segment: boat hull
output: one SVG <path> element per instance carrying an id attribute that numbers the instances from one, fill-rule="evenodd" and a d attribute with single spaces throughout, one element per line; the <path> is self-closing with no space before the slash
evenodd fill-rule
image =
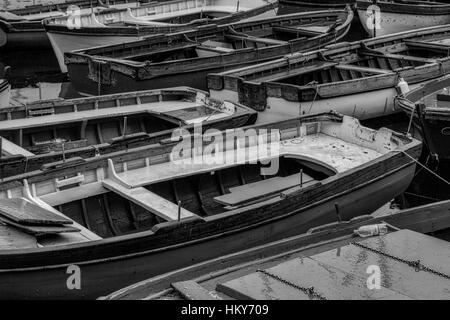
<path id="1" fill-rule="evenodd" d="M 372 11 L 367 9 L 358 9 L 358 16 L 364 29 L 370 37 L 390 35 L 400 32 L 423 28 L 449 24 L 450 22 L 450 16 L 447 14 L 439 14 L 423 15 L 419 14 L 385 11 L 381 6 L 381 11 L 379 17 L 379 23 L 374 29 L 373 16 Z"/>
<path id="2" fill-rule="evenodd" d="M 64 53 L 81 49 L 109 45 L 114 45 L 138 40 L 141 38 L 133 35 L 128 36 L 124 35 L 123 36 L 113 35 L 108 36 L 106 35 L 101 36 L 93 34 L 94 35 L 80 35 L 67 33 L 49 32 L 46 34 L 56 56 L 61 72 L 65 73 L 69 72 L 64 62 Z M 127 91 L 133 91 L 132 89 Z"/>
<path id="3" fill-rule="evenodd" d="M 248 66 L 256 62 L 243 62 L 238 64 L 224 65 L 219 68 L 215 67 L 192 71 L 175 74 L 169 74 L 147 79 L 140 80 L 126 75 L 122 73 L 113 71 L 111 77 L 113 80 L 111 85 L 102 84 L 99 88 L 98 83 L 89 77 L 90 72 L 88 64 L 68 64 L 68 70 L 71 82 L 76 90 L 82 95 L 86 96 L 112 94 L 133 91 L 138 91 L 158 89 L 182 86 L 186 86 L 205 91 L 208 91 L 207 79 L 207 75 L 211 73 L 217 73 L 236 68 Z"/>
<path id="4" fill-rule="evenodd" d="M 311 102 L 306 102 L 300 103 L 286 100 L 282 98 L 268 97 L 266 101 L 267 105 L 264 111 L 259 112 L 257 123 L 265 123 L 273 121 L 278 121 L 290 119 L 297 117 L 299 113 L 303 115 L 316 114 L 333 110 L 345 115 L 355 117 L 361 120 L 364 120 L 386 116 L 399 112 L 395 107 L 395 99 L 398 93 L 394 87 L 372 91 L 318 100 Z M 238 93 L 234 91 L 224 89 L 222 90 L 216 90 L 210 89 L 210 96 L 216 99 L 223 100 L 239 103 Z M 410 85 L 411 90 L 417 88 L 420 84 Z"/>
<path id="5" fill-rule="evenodd" d="M 9 48 L 14 50 L 28 48 L 51 48 L 49 40 L 43 28 L 39 27 L 34 24 L 30 24 L 24 28 L 15 28 L 14 24 L 9 24 L 0 20 L 0 48 L 5 49 Z"/>
<path id="6" fill-rule="evenodd" d="M 208 238 L 202 238 L 194 242 L 187 242 L 181 245 L 113 258 L 82 262 L 78 261 L 44 268 L 7 270 L 0 270 L 0 281 L 2 285 L 0 297 L 13 299 L 48 298 L 73 299 L 78 298 L 96 298 L 147 278 L 234 252 L 303 233 L 313 227 L 336 221 L 335 204 L 339 204 L 341 218 L 347 220 L 360 215 L 369 214 L 405 190 L 413 179 L 415 168 L 414 163 L 409 163 L 369 183 L 360 184 L 342 194 L 336 194 L 325 200 L 305 208 L 299 208 L 280 218 L 237 230 L 218 233 Z M 71 264 L 80 267 L 81 285 L 80 289 L 69 290 L 67 285 L 70 281 L 71 272 L 67 270 Z M 114 252 L 124 251 L 124 243 L 119 242 L 108 248 Z M 145 237 L 133 246 L 145 247 Z M 91 248 L 94 252 L 103 248 L 94 242 Z M 71 251 L 64 253 L 70 259 Z M 209 232 L 214 227 L 210 223 Z M 109 250 L 106 245 L 103 250 Z"/>

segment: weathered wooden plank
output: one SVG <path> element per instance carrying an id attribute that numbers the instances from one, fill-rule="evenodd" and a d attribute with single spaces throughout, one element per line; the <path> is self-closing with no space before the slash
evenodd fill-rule
<path id="1" fill-rule="evenodd" d="M 178 221 L 178 206 L 173 203 L 142 187 L 134 188 L 127 188 L 109 179 L 103 181 L 104 187 L 114 192 L 151 212 L 167 221 Z M 196 215 L 185 209 L 181 208 L 180 219 L 194 216 Z"/>
<path id="2" fill-rule="evenodd" d="M 224 205 L 231 206 L 236 206 L 245 202 L 251 201 L 272 194 L 300 185 L 301 179 L 304 187 L 308 186 L 315 182 L 313 178 L 303 173 L 303 179 L 300 178 L 300 174 L 295 174 L 287 177 L 277 177 L 234 188 L 231 193 L 220 196 L 214 198 L 215 201 Z"/>
<path id="3" fill-rule="evenodd" d="M 26 233 L 37 236 L 46 235 L 58 234 L 63 233 L 68 233 L 79 232 L 80 230 L 76 228 L 63 225 L 26 225 L 14 222 L 14 221 L 3 216 L 0 216 L 0 222 L 2 222 Z"/>
<path id="4" fill-rule="evenodd" d="M 172 284 L 172 286 L 176 291 L 182 295 L 182 297 L 188 300 L 222 300 L 220 296 L 216 293 L 207 290 L 201 286 L 197 282 L 191 281 L 183 281 L 181 282 L 177 282 Z"/>
<path id="5" fill-rule="evenodd" d="M 25 199 L 21 198 L 13 198 L 11 199 L 0 199 L 0 215 L 1 215 L 18 223 L 23 224 L 53 225 L 72 224 L 73 222 L 72 220 L 64 218 L 53 213 L 36 205 Z"/>
<path id="6" fill-rule="evenodd" d="M 0 224 L 0 250 L 24 249 L 27 248 L 38 248 L 36 237 L 20 231 L 13 227 L 6 225 Z"/>
<path id="7" fill-rule="evenodd" d="M 393 72 L 389 70 L 388 70 L 373 68 L 364 67 L 360 66 L 350 65 L 344 64 L 340 64 L 336 66 L 337 69 L 348 70 L 356 71 L 364 73 L 377 74 L 382 74 L 382 75 L 386 74 L 390 74 Z"/>

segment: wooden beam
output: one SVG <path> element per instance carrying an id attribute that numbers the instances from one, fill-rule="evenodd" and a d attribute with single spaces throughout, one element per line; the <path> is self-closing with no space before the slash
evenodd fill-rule
<path id="1" fill-rule="evenodd" d="M 288 43 L 287 41 L 283 41 L 274 39 L 265 38 L 261 38 L 249 36 L 248 37 L 244 36 L 232 35 L 227 34 L 225 37 L 232 40 L 239 41 L 247 41 L 271 45 L 287 45 Z"/>
<path id="2" fill-rule="evenodd" d="M 142 187 L 134 188 L 130 189 L 110 179 L 103 180 L 103 186 L 109 190 L 112 191 L 152 213 L 162 218 L 167 221 L 178 221 L 178 207 L 177 205 Z M 192 217 L 196 215 L 182 208 L 181 211 L 181 218 Z"/>
<path id="3" fill-rule="evenodd" d="M 391 70 L 381 69 L 364 67 L 352 65 L 344 64 L 340 64 L 336 66 L 337 69 L 348 70 L 357 71 L 362 73 L 379 74 L 389 74 L 393 73 Z"/>

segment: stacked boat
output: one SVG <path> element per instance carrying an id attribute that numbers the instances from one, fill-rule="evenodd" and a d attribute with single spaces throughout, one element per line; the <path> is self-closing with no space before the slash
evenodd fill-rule
<path id="1" fill-rule="evenodd" d="M 238 102 L 260 111 L 259 120 L 286 119 L 302 114 L 318 113 L 333 109 L 348 115 L 355 116 L 361 120 L 389 115 L 399 110 L 394 109 L 394 101 L 398 92 L 412 89 L 425 82 L 443 76 L 450 66 L 449 47 L 446 42 L 450 40 L 450 26 L 441 26 L 406 32 L 353 43 L 341 43 L 330 46 L 323 50 L 302 54 L 293 54 L 280 59 L 265 63 L 208 76 L 208 87 L 214 98 Z"/>
<path id="2" fill-rule="evenodd" d="M 224 25 L 208 25 L 191 31 L 155 36 L 131 43 L 94 48 L 66 53 L 65 60 L 71 81 L 76 90 L 84 94 L 112 93 L 177 86 L 181 84 L 205 90 L 207 73 L 220 71 L 270 60 L 291 53 L 316 49 L 338 41 L 348 32 L 354 14 L 349 8 L 344 10 L 311 12 L 280 16 L 261 20 Z"/>
<path id="3" fill-rule="evenodd" d="M 449 132 L 450 28 L 442 15 L 416 24 L 427 28 L 413 30 L 415 20 L 401 18 L 391 27 L 398 11 L 405 16 L 425 7 L 421 1 L 280 1 L 280 9 L 296 10 L 289 13 L 278 11 L 278 0 L 178 0 L 159 2 L 119 0 L 103 1 L 74 0 L 55 5 L 37 6 L 2 13 L 0 40 L 13 46 L 29 37 L 43 44 L 45 31 L 63 71 L 80 97 L 10 105 L 8 71 L 0 82 L 0 298 L 97 298 L 139 282 L 109 297 L 164 297 L 175 292 L 185 299 L 193 292 L 206 293 L 201 281 L 186 281 L 199 272 L 220 272 L 237 261 L 247 262 L 262 254 L 301 252 L 326 241 L 351 247 L 353 229 L 387 223 L 425 233 L 450 227 L 447 202 L 399 212 L 387 217 L 367 217 L 406 191 L 415 177 L 423 145 L 416 137 L 384 128 L 370 128 L 359 121 L 385 117 L 404 109 L 431 152 L 450 160 L 445 144 Z M 371 40 L 341 42 L 349 33 L 356 11 L 363 25 L 370 20 L 375 23 Z M 217 285 L 225 298 L 259 297 L 228 281 Z M 405 242 L 418 236 L 399 231 L 383 237 L 390 246 L 392 238 Z M 422 15 L 445 13 L 445 5 L 431 2 Z M 68 276 L 82 268 L 81 284 L 69 283 Z M 387 16 L 380 20 L 376 9 L 386 10 Z M 437 295 L 448 296 L 441 283 Z M 368 296 L 367 290 L 356 285 L 359 293 Z M 303 275 L 298 283 L 311 283 Z M 358 252 L 365 255 L 372 251 L 364 248 Z M 290 275 L 281 271 L 280 279 Z"/>
<path id="4" fill-rule="evenodd" d="M 1 296 L 12 298 L 40 297 L 93 298 L 109 293 L 131 283 L 172 270 L 303 232 L 312 227 L 335 221 L 337 206 L 340 219 L 347 220 L 359 215 L 369 214 L 405 190 L 413 178 L 422 143 L 386 129 L 374 130 L 363 127 L 353 118 L 331 113 L 239 129 L 209 132 L 203 135 L 177 134 L 160 143 L 97 156 L 2 179 L 0 185 L 0 219 L 8 227 L 20 232 L 6 233 L 16 240 L 12 247 L 0 251 L 0 280 L 2 284 Z M 83 269 L 83 283 L 80 290 L 70 290 L 66 284 L 68 267 L 80 264 Z M 29 291 L 30 287 L 41 289 Z"/>
<path id="5" fill-rule="evenodd" d="M 105 1 L 97 0 L 68 0 L 53 4 L 37 5 L 32 5 L 7 11 L 0 9 L 0 47 L 7 46 L 13 49 L 20 47 L 33 47 L 45 45 L 50 45 L 43 26 L 42 21 L 48 18 L 57 17 L 61 17 L 71 13 L 74 14 L 80 14 L 84 13 L 116 10 L 122 8 L 133 7 L 150 2 L 150 0 L 109 0 Z"/>
<path id="6" fill-rule="evenodd" d="M 102 11 L 98 13 L 79 13 L 61 17 L 50 18 L 44 21 L 44 26 L 58 60 L 62 72 L 68 72 L 64 63 L 64 53 L 76 50 L 104 45 L 120 44 L 129 41 L 137 40 L 144 36 L 155 34 L 166 34 L 184 30 L 189 30 L 202 25 L 219 25 L 258 18 L 276 16 L 278 3 L 274 0 L 175 0 L 171 1 L 153 3 L 148 5 L 133 7 L 122 10 L 110 11 Z"/>

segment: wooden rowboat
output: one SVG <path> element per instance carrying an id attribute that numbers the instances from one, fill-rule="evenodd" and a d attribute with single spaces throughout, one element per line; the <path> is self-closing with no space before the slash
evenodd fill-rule
<path id="1" fill-rule="evenodd" d="M 0 10 L 0 47 L 6 46 L 12 49 L 25 48 L 34 48 L 44 46 L 50 46 L 49 40 L 45 33 L 42 21 L 47 18 L 53 17 L 64 16 L 69 7 L 74 6 L 80 10 L 80 13 L 95 12 L 106 10 L 108 11 L 131 7 L 138 6 L 142 3 L 150 2 L 150 0 L 68 0 L 57 4 L 37 5 L 31 5 L 7 11 Z"/>
<path id="2" fill-rule="evenodd" d="M 414 176 L 416 160 L 421 150 L 421 143 L 387 129 L 377 131 L 362 127 L 356 119 L 332 113 L 240 129 L 210 132 L 203 136 L 191 136 L 176 134 L 170 139 L 159 144 L 86 159 L 81 163 L 69 163 L 62 167 L 5 178 L 0 182 L 0 218 L 6 226 L 16 232 L 3 234 L 5 250 L 0 250 L 0 297 L 17 298 L 45 297 L 50 298 L 94 298 L 150 277 L 214 258 L 302 233 L 313 227 L 336 221 L 336 207 L 343 221 L 359 215 L 369 214 L 405 190 Z M 82 271 L 80 281 L 73 282 L 74 270 Z"/>
<path id="3" fill-rule="evenodd" d="M 398 0 L 384 1 L 356 0 L 358 15 L 363 27 L 371 37 L 388 35 L 404 31 L 428 27 L 450 24 L 450 4 L 444 1 L 440 2 L 436 1 L 420 1 L 412 0 L 404 1 Z"/>
<path id="4" fill-rule="evenodd" d="M 200 89 L 206 89 L 206 75 L 211 72 L 216 72 L 277 58 L 290 53 L 318 48 L 337 41 L 347 33 L 354 13 L 349 9 L 337 11 L 320 11 L 309 13 L 299 13 L 254 21 L 218 26 L 211 25 L 202 27 L 192 31 L 148 37 L 144 40 L 118 45 L 94 48 L 66 53 L 66 62 L 72 84 L 81 93 L 88 94 L 111 93 L 186 85 Z"/>
<path id="5" fill-rule="evenodd" d="M 83 14 L 78 17 L 77 26 L 72 26 L 69 22 L 70 17 L 58 17 L 44 20 L 44 26 L 58 60 L 62 72 L 68 72 L 64 62 L 64 53 L 98 46 L 120 44 L 126 42 L 135 41 L 152 34 L 166 34 L 193 29 L 199 26 L 211 24 L 219 25 L 265 17 L 276 17 L 278 4 L 277 0 L 173 0 L 122 10 L 101 12 L 97 14 Z"/>
<path id="6" fill-rule="evenodd" d="M 450 67 L 450 25 L 428 28 L 356 42 L 331 45 L 325 49 L 303 54 L 293 54 L 277 60 L 208 76 L 208 85 L 211 96 L 219 100 L 223 99 L 240 103 L 260 111 L 258 121 L 270 121 L 291 118 L 299 115 L 326 112 L 332 109 L 344 114 L 362 119 L 366 119 L 389 115 L 399 110 L 394 108 L 394 101 L 397 96 L 401 79 L 406 80 L 410 90 L 427 81 L 444 75 Z"/>
<path id="7" fill-rule="evenodd" d="M 356 0 L 295 0 L 279 0 L 279 14 L 286 14 L 295 12 L 300 11 L 328 10 L 333 10 L 344 9 L 348 5 L 354 6 L 356 4 Z"/>
<path id="8" fill-rule="evenodd" d="M 408 114 L 421 137 L 429 149 L 430 153 L 438 160 L 450 161 L 450 118 L 450 76 L 445 77 L 429 82 L 404 95 L 398 96 L 396 101 L 399 108 Z"/>
<path id="9" fill-rule="evenodd" d="M 5 154 L 0 159 L 0 178 L 39 169 L 43 166 L 55 166 L 57 162 L 76 157 L 87 158 L 99 154 L 105 154 L 155 143 L 171 137 L 173 130 L 180 127 L 191 132 L 196 124 L 202 124 L 202 132 L 211 128 L 222 130 L 254 124 L 257 116 L 256 111 L 237 104 L 212 100 L 207 97 L 206 93 L 188 88 L 173 88 L 160 90 L 146 91 L 98 97 L 67 100 L 54 100 L 32 103 L 25 106 L 0 109 L 0 134 L 3 140 L 3 150 Z"/>
<path id="10" fill-rule="evenodd" d="M 437 234 L 450 228 L 450 218 L 448 214 L 450 207 L 450 201 L 446 201 L 400 211 L 386 216 L 377 217 L 369 216 L 360 216 L 349 221 L 322 226 L 309 230 L 307 233 L 245 250 L 168 273 L 137 283 L 101 298 L 103 300 L 171 300 L 175 299 L 196 300 L 204 299 L 209 300 L 219 300 L 233 296 L 237 298 L 237 291 L 224 290 L 223 284 L 242 276 L 251 274 L 257 270 L 265 269 L 278 265 L 284 261 L 290 261 L 298 257 L 306 258 L 330 250 L 341 250 L 341 255 L 334 254 L 335 258 L 343 255 L 343 248 L 352 243 L 360 243 L 364 240 L 354 235 L 354 231 L 363 226 L 374 225 L 382 223 L 388 224 L 389 234 L 402 230 L 408 230 L 408 241 L 401 242 L 399 237 L 394 240 L 395 246 L 401 246 L 404 254 L 411 256 L 409 243 L 419 244 L 414 249 L 414 255 L 424 254 L 417 249 L 424 246 L 428 253 L 437 251 L 436 244 L 446 244 L 434 238 L 430 247 L 430 238 L 419 234 Z M 296 283 L 312 280 L 315 284 L 314 289 L 323 293 L 327 299 L 369 299 L 378 297 L 365 288 L 356 283 L 350 286 L 344 281 L 331 280 L 322 274 L 319 282 L 317 277 L 303 276 L 300 265 L 293 274 L 298 275 Z M 280 293 L 288 294 L 288 299 L 303 299 L 308 298 L 299 291 L 291 290 L 287 287 L 279 286 L 277 282 L 266 282 L 273 290 L 265 290 L 271 293 L 267 298 L 281 298 Z M 407 294 L 412 294 L 411 298 L 421 297 L 425 299 L 430 298 L 430 293 L 439 294 L 438 288 L 442 288 L 445 282 L 432 289 L 429 281 L 421 283 L 421 287 Z M 396 278 L 395 282 L 391 273 L 389 282 L 383 282 L 383 290 L 396 288 L 403 280 Z M 365 265 L 362 277 L 367 279 L 367 260 L 361 258 L 359 263 L 352 264 L 352 269 L 359 264 Z M 427 264 L 432 253 L 420 257 L 422 264 Z M 260 293 L 259 286 L 254 282 L 251 287 L 254 293 Z M 389 259 L 382 259 L 386 264 L 380 267 L 394 266 Z M 322 291 L 323 282 L 328 286 L 326 292 Z M 395 274 L 402 270 L 401 266 L 397 266 Z M 347 269 L 346 273 L 356 275 L 352 271 Z M 410 241 L 419 238 L 421 243 Z M 386 242 L 382 250 L 388 250 Z M 338 288 L 341 290 L 330 290 L 330 287 Z M 418 277 L 419 273 L 415 271 L 414 278 Z M 441 257 L 443 251 L 438 251 Z M 371 253 L 365 252 L 366 257 Z M 355 279 L 349 275 L 348 279 Z M 399 288 L 399 292 L 405 291 Z M 348 296 L 351 290 L 352 296 Z"/>

